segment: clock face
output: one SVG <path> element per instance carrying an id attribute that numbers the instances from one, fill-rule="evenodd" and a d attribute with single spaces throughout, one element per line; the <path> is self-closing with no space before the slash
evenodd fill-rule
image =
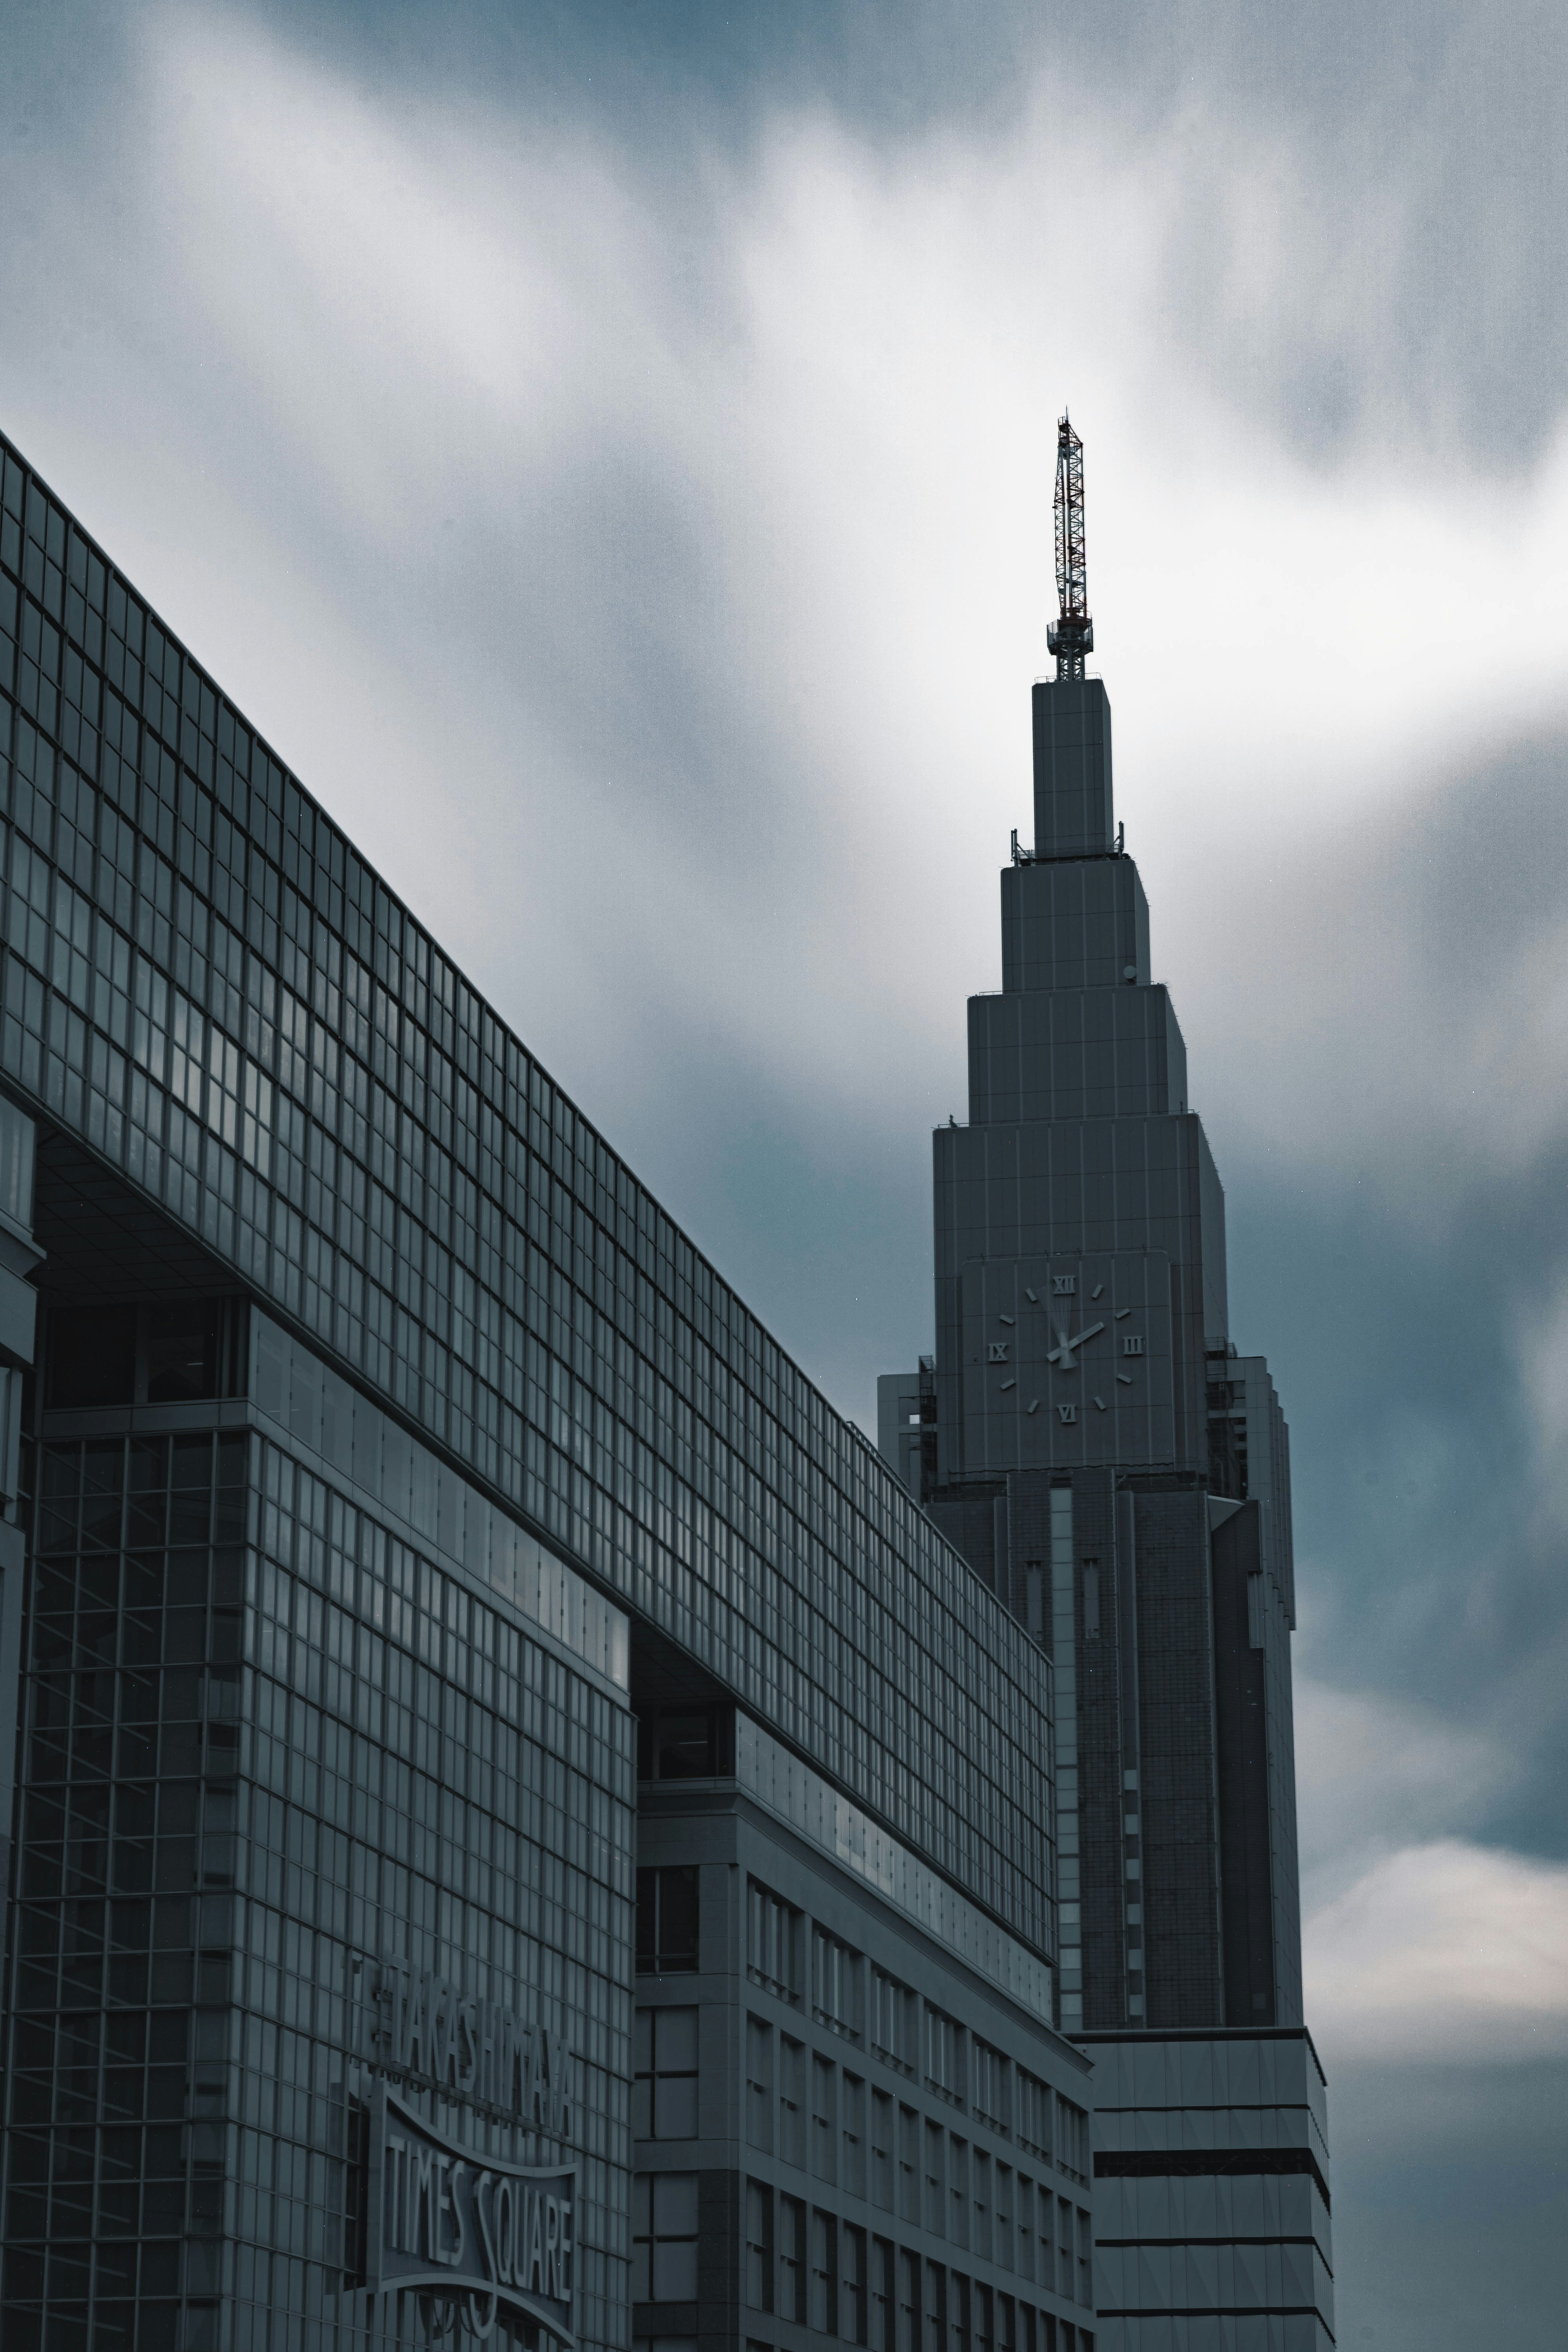
<path id="1" fill-rule="evenodd" d="M 1006 1262 L 972 1261 L 963 1272 L 963 1390 L 965 1468 L 972 1470 L 1170 1461 L 1174 1455 L 1174 1396 L 1170 1268 L 1167 1255 L 1152 1252 L 1049 1257 Z"/>

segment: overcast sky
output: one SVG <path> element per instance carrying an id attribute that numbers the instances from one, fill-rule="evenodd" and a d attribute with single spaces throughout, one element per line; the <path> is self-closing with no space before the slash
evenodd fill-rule
<path id="1" fill-rule="evenodd" d="M 1085 438 L 1096 656 L 1115 709 L 1118 795 L 1228 1197 L 1234 1335 L 1268 1356 L 1293 1428 L 1302 1623 L 1297 1662 L 1310 2021 L 1331 2076 L 1341 2343 L 1408 2352 L 1558 2343 L 1568 2030 L 1563 1702 L 1568 1651 L 1568 16 L 1559 5 L 1240 6 L 752 5 L 96 7 L 0 0 L 0 422 L 836 1402 L 874 1428 L 874 1379 L 931 1344 L 929 1129 L 964 1105 L 964 997 L 1000 979 L 996 873 L 1029 811 L 1028 683 L 1046 665 L 1054 417 L 1068 400 Z"/>

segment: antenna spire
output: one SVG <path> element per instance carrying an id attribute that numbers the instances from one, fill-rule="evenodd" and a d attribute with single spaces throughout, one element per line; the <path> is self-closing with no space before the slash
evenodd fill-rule
<path id="1" fill-rule="evenodd" d="M 1055 501 L 1055 554 L 1060 619 L 1047 626 L 1047 646 L 1057 658 L 1057 681 L 1084 679 L 1086 655 L 1094 648 L 1093 625 L 1088 608 L 1085 540 L 1082 443 L 1065 411 L 1058 422 Z"/>

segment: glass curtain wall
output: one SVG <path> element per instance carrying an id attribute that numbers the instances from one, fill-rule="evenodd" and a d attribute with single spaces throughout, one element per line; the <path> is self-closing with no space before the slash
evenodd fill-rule
<path id="1" fill-rule="evenodd" d="M 7 444 L 0 446 L 0 867 L 5 877 L 0 1070 L 54 1121 L 74 1132 L 537 1526 L 1002 1920 L 1040 1948 L 1052 1946 L 1046 1666 L 1035 1646 L 957 1559 L 858 1433 L 838 1418 Z"/>
<path id="2" fill-rule="evenodd" d="M 625 2318 L 635 1748 L 626 1703 L 335 1487 L 294 1446 L 230 1430 L 47 1440 L 38 1451 L 35 1585 L 24 1693 L 26 1739 L 8 2076 L 7 2347 L 70 2344 L 205 2347 L 229 2345 L 357 2343 L 367 2318 L 361 2189 L 371 2043 L 366 1965 L 387 1958 L 541 2021 L 573 2052 L 578 2331 L 585 2344 L 615 2344 Z M 479 2151 L 521 2165 L 551 2162 L 557 2145 L 493 2114 L 477 2123 Z M 405 2343 L 442 2324 L 430 2314 L 369 2313 Z"/>

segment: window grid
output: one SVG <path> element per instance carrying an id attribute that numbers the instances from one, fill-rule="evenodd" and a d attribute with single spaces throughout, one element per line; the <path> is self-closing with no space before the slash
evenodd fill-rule
<path id="1" fill-rule="evenodd" d="M 803 1921 L 800 1912 L 753 1878 L 747 1883 L 748 1973 L 753 1981 L 784 2000 L 794 2002 L 799 1998 L 800 1947 Z"/>
<path id="2" fill-rule="evenodd" d="M 1075 2265 L 1091 2258 L 1089 2211 L 1070 2197 L 1058 2200 L 1068 2235 L 1076 2234 L 1075 2264 L 1058 2290 L 1058 2194 L 1049 2182 L 952 2128 L 949 2122 L 897 2102 L 825 2051 L 817 2051 L 753 2015 L 747 2020 L 748 2144 L 764 2153 L 773 2152 L 773 2096 L 776 2046 L 780 2109 L 777 2151 L 781 2163 L 860 2198 L 886 2215 L 918 2221 L 1000 2273 L 1073 2300 L 1083 2292 L 1083 2273 Z M 1084 2110 L 1063 2099 L 1064 2131 L 1080 2155 L 1086 2153 L 1088 2120 Z M 1047 2116 L 1058 2095 L 1019 2067 L 1020 2085 L 1032 2085 Z M 1066 2163 L 1058 2168 L 1074 2181 L 1080 2176 Z M 831 2154 L 837 2120 L 839 2155 Z"/>
<path id="3" fill-rule="evenodd" d="M 872 1968 L 872 2045 L 879 2057 L 903 2074 L 914 2074 L 919 1997 L 883 1969 Z"/>
<path id="4" fill-rule="evenodd" d="M 805 1743 L 820 1765 L 1041 1950 L 1052 1947 L 1045 1664 L 1028 1640 L 936 1535 L 862 1438 L 839 1421 L 78 529 L 5 448 L 0 614 L 0 866 L 5 880 L 0 1056 L 8 1076 L 424 1425 L 619 1595 L 680 1634 L 701 1614 L 710 1664 L 746 1704 Z M 820 1716 L 797 1707 L 801 1685 L 830 1694 Z"/>
<path id="5" fill-rule="evenodd" d="M 813 1966 L 813 2014 L 815 2021 L 837 2035 L 855 2042 L 861 2039 L 859 2016 L 864 1963 L 861 1955 L 814 1922 L 812 1933 Z"/>
<path id="6" fill-rule="evenodd" d="M 697 2008 L 683 2005 L 676 2007 L 643 2007 L 637 2011 L 634 2039 L 633 2137 L 643 2139 L 694 2139 L 698 2135 L 699 2034 Z"/>
<path id="7" fill-rule="evenodd" d="M 929 2002 L 925 2006 L 926 2044 L 926 2087 L 956 2106 L 964 2104 L 964 2031 L 957 2021 Z"/>
<path id="8" fill-rule="evenodd" d="M 622 1706 L 276 1446 L 252 1433 L 213 1432 L 47 1442 L 36 1451 L 35 1577 L 25 1664 L 16 1970 L 8 2035 L 7 2345 L 38 2343 L 43 2312 L 118 2341 L 200 2342 L 216 2307 L 222 2242 L 230 2242 L 236 2352 L 270 2341 L 275 2318 L 321 2318 L 341 2278 L 350 2179 L 344 2056 L 373 2057 L 356 1971 L 364 1958 L 396 1954 L 560 2030 L 575 2055 L 583 2210 L 577 2285 L 584 2334 L 602 2334 L 625 2296 L 618 2212 L 630 2024 L 620 1959 L 630 1932 L 635 1789 L 632 1717 Z M 556 2146 L 498 2120 L 498 2148 L 529 2163 Z M 592 1828 L 594 1867 L 568 1828 Z"/>

